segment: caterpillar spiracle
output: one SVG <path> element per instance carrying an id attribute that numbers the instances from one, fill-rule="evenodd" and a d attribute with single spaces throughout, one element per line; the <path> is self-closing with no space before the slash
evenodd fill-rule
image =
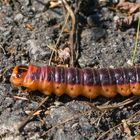
<path id="1" fill-rule="evenodd" d="M 100 95 L 107 97 L 113 97 L 118 93 L 122 95 L 123 96 L 129 96 L 130 94 L 139 95 L 140 95 L 140 67 L 136 66 L 137 67 L 121 68 L 103 68 L 99 69 L 83 68 L 85 69 L 73 68 L 55 67 L 47 66 L 39 67 L 34 65 L 31 65 L 27 66 L 15 66 L 12 70 L 10 76 L 10 81 L 14 87 L 21 87 L 19 86 L 25 87 L 31 91 L 33 91 L 37 90 L 45 94 L 45 95 L 49 95 L 52 93 L 56 94 L 58 96 L 65 94 L 69 95 L 71 97 L 76 97 L 80 95 L 93 99 Z"/>

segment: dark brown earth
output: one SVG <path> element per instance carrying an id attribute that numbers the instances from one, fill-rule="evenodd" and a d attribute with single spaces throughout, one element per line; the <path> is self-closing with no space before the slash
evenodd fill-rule
<path id="1" fill-rule="evenodd" d="M 8 83 L 0 81 L 0 139 L 7 140 L 22 140 L 26 139 L 31 140 L 40 140 L 44 139 L 49 140 L 89 140 L 100 139 L 113 140 L 122 139 L 122 140 L 138 138 L 140 126 L 139 124 L 140 118 L 139 107 L 140 109 L 139 97 L 124 97 L 118 96 L 112 99 L 108 99 L 103 97 L 99 97 L 93 100 L 80 97 L 73 99 L 67 96 L 63 96 L 58 99 L 53 94 L 41 107 L 34 117 L 30 120 L 24 128 L 24 130 L 19 133 L 17 129 L 22 122 L 26 119 L 31 111 L 35 110 L 40 103 L 45 98 L 40 92 L 23 93 L 22 89 L 15 89 Z M 56 43 L 57 40 L 61 31 L 58 24 L 63 24 L 66 10 L 60 6 L 53 8 L 49 8 L 50 0 L 35 0 L 30 2 L 29 0 L 12 0 L 5 2 L 1 0 L 0 3 L 0 73 L 3 69 L 18 65 L 27 65 L 31 63 L 39 66 L 48 65 L 51 54 L 51 50 L 48 45 Z M 79 40 L 79 55 L 77 60 L 79 67 L 96 67 L 94 68 L 111 67 L 128 66 L 133 55 L 137 25 L 137 21 L 128 26 L 124 26 L 116 27 L 116 23 L 114 23 L 114 16 L 123 17 L 127 15 L 120 11 L 112 10 L 113 3 L 99 4 L 98 1 L 87 0 L 81 2 L 81 3 L 78 15 L 78 24 L 80 37 Z M 69 40 L 67 32 L 62 34 L 61 40 L 58 47 L 63 50 Z M 140 51 L 138 46 L 134 64 L 139 65 L 140 61 Z M 71 1 L 71 6 L 75 7 L 75 1 Z M 71 26 L 69 21 L 68 28 L 72 27 Z M 56 65 L 58 62 L 52 63 Z"/>

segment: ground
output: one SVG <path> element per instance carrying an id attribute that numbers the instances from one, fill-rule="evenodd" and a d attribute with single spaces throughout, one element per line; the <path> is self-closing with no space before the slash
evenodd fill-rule
<path id="1" fill-rule="evenodd" d="M 65 95 L 59 98 L 58 98 L 53 95 L 44 103 L 25 126 L 23 130 L 19 132 L 18 129 L 21 123 L 29 116 L 30 112 L 36 109 L 45 96 L 38 92 L 25 93 L 20 89 L 15 89 L 8 83 L 1 81 L 0 84 L 0 138 L 4 140 L 22 140 L 26 139 L 33 140 L 37 139 L 40 140 L 44 139 L 48 140 L 52 139 L 57 140 L 85 140 L 104 139 L 108 140 L 117 139 L 137 139 L 140 131 L 139 123 L 140 119 L 139 113 L 140 99 L 137 97 L 132 96 L 128 97 L 123 97 L 119 95 L 112 99 L 108 99 L 104 97 L 99 97 L 93 100 L 82 97 L 78 97 L 73 99 Z M 27 65 L 31 63 L 37 65 L 41 66 L 49 64 L 52 50 L 49 46 L 57 42 L 64 22 L 66 8 L 59 3 L 56 7 L 48 0 L 36 0 L 32 1 L 26 0 L 13 0 L 7 1 L 1 0 L 0 5 L 0 72 L 13 66 L 18 65 Z M 126 16 L 126 13 L 116 10 L 113 3 L 102 4 L 98 3 L 99 1 L 86 0 L 81 2 L 80 8 L 78 12 L 78 18 L 79 44 L 77 61 L 78 67 L 84 68 L 85 67 L 99 68 L 106 67 L 112 67 L 129 66 L 133 55 L 135 44 L 135 39 L 137 31 L 137 21 L 129 25 L 118 27 L 114 21 L 114 17 L 118 16 L 119 17 Z M 62 50 L 69 45 L 69 33 L 72 25 L 70 21 L 61 37 L 58 47 Z M 140 61 L 140 51 L 138 46 L 136 56 L 134 60 L 135 65 L 139 65 Z M 62 64 L 62 61 L 53 59 L 53 65 Z M 75 9 L 75 0 L 67 3 Z"/>

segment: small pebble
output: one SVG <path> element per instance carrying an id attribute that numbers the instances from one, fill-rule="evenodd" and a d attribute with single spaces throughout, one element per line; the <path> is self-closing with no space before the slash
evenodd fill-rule
<path id="1" fill-rule="evenodd" d="M 17 22 L 22 20 L 23 19 L 23 15 L 20 13 L 19 13 L 15 16 L 14 20 L 17 21 Z"/>

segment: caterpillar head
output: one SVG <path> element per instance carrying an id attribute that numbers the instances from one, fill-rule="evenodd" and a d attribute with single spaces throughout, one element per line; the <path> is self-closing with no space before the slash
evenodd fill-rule
<path id="1" fill-rule="evenodd" d="M 9 78 L 11 83 L 14 87 L 18 87 L 23 85 L 24 79 L 27 73 L 28 67 L 29 66 L 15 66 L 12 70 L 12 72 Z"/>

